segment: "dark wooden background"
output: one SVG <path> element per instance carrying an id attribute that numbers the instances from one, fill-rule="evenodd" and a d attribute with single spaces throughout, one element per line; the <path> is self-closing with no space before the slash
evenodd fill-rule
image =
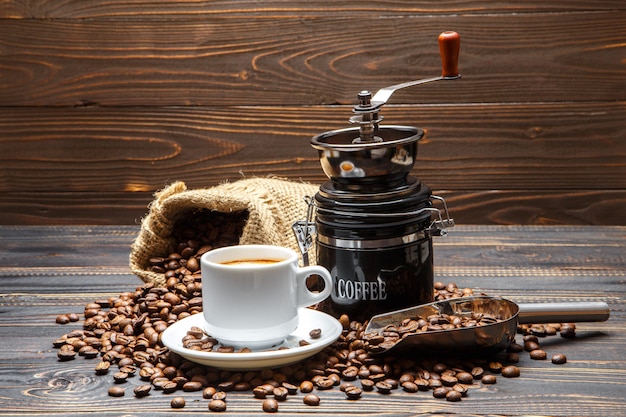
<path id="1" fill-rule="evenodd" d="M 446 29 L 461 33 L 460 81 L 432 83 L 395 94 L 383 111 L 387 123 L 417 126 L 427 131 L 414 174 L 445 198 L 457 223 L 502 224 L 626 224 L 626 3 L 622 0 L 522 1 L 518 2 L 389 0 L 385 1 L 198 1 L 8 0 L 0 2 L 0 224 L 134 224 L 145 214 L 153 192 L 178 179 L 193 189 L 243 177 L 271 175 L 319 183 L 325 179 L 308 139 L 319 132 L 346 127 L 357 92 L 440 74 L 437 35 Z"/>

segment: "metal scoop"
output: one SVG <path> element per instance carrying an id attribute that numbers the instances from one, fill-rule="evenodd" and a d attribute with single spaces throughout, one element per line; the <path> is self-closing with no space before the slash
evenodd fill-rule
<path id="1" fill-rule="evenodd" d="M 611 312 L 605 302 L 580 302 L 517 304 L 506 299 L 484 296 L 451 299 L 377 315 L 371 318 L 364 334 L 370 345 L 370 353 L 383 353 L 395 348 L 402 349 L 410 348 L 428 351 L 453 351 L 461 353 L 468 353 L 480 351 L 495 351 L 504 349 L 514 340 L 518 324 L 548 323 L 589 322 L 607 321 Z M 430 326 L 429 331 L 419 326 L 425 322 Z M 451 329 L 445 322 L 454 322 Z"/>

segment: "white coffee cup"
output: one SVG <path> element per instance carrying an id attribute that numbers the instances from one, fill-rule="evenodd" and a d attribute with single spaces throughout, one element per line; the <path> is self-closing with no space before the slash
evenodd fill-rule
<path id="1" fill-rule="evenodd" d="M 291 249 L 270 245 L 240 245 L 216 249 L 203 254 L 201 258 L 203 312 L 205 320 L 205 331 L 224 345 L 257 349 L 267 348 L 280 343 L 298 327 L 298 309 L 318 303 L 328 297 L 331 291 L 332 281 L 328 270 L 320 266 L 298 267 L 298 254 Z M 324 289 L 320 292 L 312 292 L 307 288 L 306 281 L 310 275 L 319 275 L 324 281 Z"/>

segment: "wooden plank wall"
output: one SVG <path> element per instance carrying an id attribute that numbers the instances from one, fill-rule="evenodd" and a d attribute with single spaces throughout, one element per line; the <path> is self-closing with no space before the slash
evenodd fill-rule
<path id="1" fill-rule="evenodd" d="M 385 1 L 237 0 L 196 1 L 8 0 L 0 1 L 0 224 L 134 224 L 145 214 L 153 192 L 179 179 L 192 188 L 211 186 L 225 180 L 270 175 L 319 183 L 325 179 L 308 139 L 316 133 L 346 127 L 357 92 L 440 74 L 437 35 L 446 29 L 461 33 L 460 81 L 433 83 L 395 94 L 383 111 L 387 123 L 422 127 L 427 132 L 414 173 L 445 198 L 458 224 L 626 224 L 626 3 L 622 0 L 532 0 L 515 2 L 392 0 Z"/>

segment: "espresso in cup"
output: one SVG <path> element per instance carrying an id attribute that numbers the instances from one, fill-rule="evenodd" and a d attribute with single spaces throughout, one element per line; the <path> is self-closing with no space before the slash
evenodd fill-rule
<path id="1" fill-rule="evenodd" d="M 281 261 L 282 260 L 270 259 L 246 259 L 242 260 L 238 260 L 223 262 L 221 263 L 224 265 L 236 266 L 241 265 L 263 265 L 276 263 Z"/>
<path id="2" fill-rule="evenodd" d="M 270 245 L 239 245 L 212 250 L 201 256 L 203 310 L 206 332 L 225 345 L 255 349 L 265 349 L 279 344 L 298 327 L 298 310 L 320 302 L 329 296 L 332 283 L 330 273 L 324 267 L 318 266 L 298 267 L 298 254 L 291 249 Z M 310 291 L 305 282 L 310 275 L 318 275 L 324 280 L 324 289 L 318 293 Z"/>

